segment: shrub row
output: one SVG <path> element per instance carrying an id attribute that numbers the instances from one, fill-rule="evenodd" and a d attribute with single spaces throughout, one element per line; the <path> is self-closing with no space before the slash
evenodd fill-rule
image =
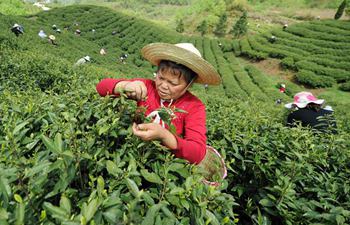
<path id="1" fill-rule="evenodd" d="M 333 58 L 324 57 L 324 55 L 317 56 L 313 55 L 312 56 L 305 58 L 305 60 L 313 62 L 323 66 L 331 68 L 344 70 L 346 71 L 350 71 L 350 61 L 346 61 L 340 62 Z"/>
<path id="2" fill-rule="evenodd" d="M 297 69 L 297 67 L 296 67 L 294 59 L 291 57 L 285 57 L 287 58 L 283 58 L 280 63 L 280 65 L 283 67 L 281 68 L 288 69 L 296 71 Z"/>
<path id="3" fill-rule="evenodd" d="M 220 74 L 221 74 L 223 85 L 225 89 L 226 96 L 233 98 L 234 97 L 239 98 L 243 97 L 247 97 L 246 93 L 245 92 L 240 86 L 234 76 L 234 72 L 231 67 L 235 67 L 239 65 L 233 65 L 229 66 L 229 64 L 226 60 L 226 59 L 221 56 L 217 55 L 218 56 L 218 61 L 220 66 L 219 69 Z M 227 53 L 224 55 L 226 55 L 231 53 Z"/>
<path id="4" fill-rule="evenodd" d="M 307 24 L 303 24 L 303 27 L 310 30 L 318 32 L 328 33 L 341 35 L 346 36 L 350 36 L 350 32 L 345 28 L 335 27 L 328 26 L 321 23 L 305 23 Z"/>
<path id="5" fill-rule="evenodd" d="M 243 71 L 238 71 L 234 73 L 234 75 L 241 88 L 247 93 L 247 95 L 251 97 L 260 101 L 265 101 L 268 99 L 265 93 L 263 93 L 261 89 L 255 84 L 253 82 L 249 76 L 246 71 L 242 70 Z"/>
<path id="6" fill-rule="evenodd" d="M 311 38 L 315 39 L 319 39 L 328 41 L 341 42 L 350 43 L 350 39 L 341 35 L 331 34 L 319 32 L 312 31 L 306 28 L 301 27 L 303 26 L 298 26 L 294 25 L 296 26 L 290 26 L 287 30 L 287 32 L 292 33 L 299 36 Z"/>
<path id="7" fill-rule="evenodd" d="M 240 42 L 238 40 L 234 40 L 233 42 L 232 40 L 232 48 L 235 55 L 235 56 L 239 56 L 241 55 L 241 51 Z"/>
<path id="8" fill-rule="evenodd" d="M 241 55 L 249 58 L 255 60 L 262 60 L 267 58 L 268 54 L 267 52 L 262 52 L 254 50 L 252 48 L 248 39 L 242 39 L 240 42 L 241 51 Z"/>
<path id="9" fill-rule="evenodd" d="M 338 69 L 329 68 L 324 66 L 319 65 L 315 63 L 307 61 L 300 61 L 296 63 L 298 70 L 308 70 L 313 72 L 318 75 L 322 75 L 334 78 L 337 82 L 342 82 L 346 81 L 350 79 L 350 73 L 347 71 L 342 70 Z"/>
<path id="10" fill-rule="evenodd" d="M 350 92 L 350 82 L 349 81 L 340 85 L 340 89 L 344 91 Z"/>
<path id="11" fill-rule="evenodd" d="M 276 86 L 276 82 L 272 81 L 268 76 L 264 74 L 253 66 L 249 65 L 244 68 L 245 69 L 252 80 L 269 98 L 269 102 L 274 102 L 278 99 L 280 99 L 284 102 L 290 101 L 291 99 L 285 94 L 290 93 L 289 87 L 288 83 L 287 86 L 286 93 L 281 93 Z M 294 94 L 296 93 L 292 93 L 290 94 Z"/>
<path id="12" fill-rule="evenodd" d="M 326 76 L 318 75 L 310 71 L 306 70 L 300 70 L 296 75 L 297 80 L 301 83 L 304 84 L 305 84 L 313 88 L 321 88 L 332 87 L 336 82 L 334 78 Z"/>
<path id="13" fill-rule="evenodd" d="M 312 43 L 308 43 L 282 38 L 281 39 L 278 35 L 277 38 L 276 44 L 278 44 L 290 47 L 295 48 L 294 50 L 289 48 L 289 49 L 298 54 L 308 55 L 311 54 L 327 54 L 337 56 L 341 56 L 350 54 L 350 50 L 338 49 L 332 49 L 328 47 L 320 46 L 313 45 Z M 264 35 L 267 39 L 271 36 Z"/>
<path id="14" fill-rule="evenodd" d="M 348 30 L 350 29 L 350 25 L 349 25 L 348 21 L 344 20 L 345 21 L 341 20 L 324 20 L 320 21 L 315 21 L 310 23 L 316 24 L 321 23 L 322 25 L 326 25 L 330 27 L 340 28 L 341 29 Z"/>
<path id="15" fill-rule="evenodd" d="M 287 57 L 293 57 L 294 60 L 297 61 L 301 60 L 304 56 L 308 54 L 307 52 L 290 47 L 278 44 L 279 43 L 270 44 L 265 38 L 256 36 L 255 38 L 250 38 L 249 42 L 252 46 L 252 48 L 258 51 L 266 52 L 267 53 L 269 57 L 275 58 L 279 58 L 281 59 Z"/>
<path id="16" fill-rule="evenodd" d="M 336 42 L 321 40 L 320 39 L 308 38 L 295 35 L 294 34 L 279 30 L 273 30 L 272 29 L 271 34 L 276 36 L 277 37 L 294 41 L 302 43 L 305 43 L 312 44 L 312 45 L 324 48 L 337 49 L 349 49 L 350 47 L 347 43 L 341 42 Z"/>

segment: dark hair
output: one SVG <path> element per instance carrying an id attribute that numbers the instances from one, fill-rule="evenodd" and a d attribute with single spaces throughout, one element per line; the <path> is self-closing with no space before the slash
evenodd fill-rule
<path id="1" fill-rule="evenodd" d="M 193 80 L 197 78 L 197 74 L 192 70 L 185 66 L 181 64 L 176 63 L 172 61 L 166 60 L 161 60 L 159 64 L 157 72 L 159 71 L 163 72 L 165 71 L 169 71 L 174 75 L 178 75 L 179 77 L 184 76 L 184 78 L 187 84 L 188 84 Z"/>
<path id="2" fill-rule="evenodd" d="M 316 111 L 316 112 L 320 110 L 321 109 L 321 105 L 320 104 L 310 103 L 308 104 L 307 104 L 306 108 Z"/>

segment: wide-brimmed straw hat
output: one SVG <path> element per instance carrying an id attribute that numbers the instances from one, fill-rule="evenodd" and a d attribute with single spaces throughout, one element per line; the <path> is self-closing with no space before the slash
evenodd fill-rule
<path id="1" fill-rule="evenodd" d="M 154 65 L 159 66 L 160 60 L 168 60 L 185 66 L 195 72 L 198 76 L 194 82 L 204 84 L 218 85 L 221 81 L 220 76 L 212 65 L 203 59 L 198 49 L 197 49 L 190 43 L 169 44 L 167 43 L 153 43 L 149 44 L 142 48 L 141 52 L 144 58 L 146 59 Z"/>
<path id="2" fill-rule="evenodd" d="M 54 40 L 56 39 L 54 35 L 49 35 L 49 39 Z"/>
<path id="3" fill-rule="evenodd" d="M 296 106 L 299 108 L 304 108 L 310 103 L 321 105 L 324 103 L 324 99 L 317 99 L 312 93 L 308 92 L 300 92 L 294 95 L 294 102 L 286 104 L 285 105 L 286 108 L 290 109 Z"/>

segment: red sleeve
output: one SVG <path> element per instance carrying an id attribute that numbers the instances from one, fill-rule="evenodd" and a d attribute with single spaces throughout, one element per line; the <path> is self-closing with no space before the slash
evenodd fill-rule
<path id="1" fill-rule="evenodd" d="M 201 103 L 190 109 L 185 119 L 184 132 L 184 138 L 182 138 L 175 136 L 177 140 L 178 148 L 174 152 L 176 157 L 187 159 L 190 163 L 199 164 L 204 157 L 206 153 L 206 119 L 205 106 Z"/>
<path id="2" fill-rule="evenodd" d="M 106 78 L 102 80 L 96 85 L 96 89 L 100 96 L 104 97 L 104 96 L 108 95 L 112 95 L 114 94 L 113 92 L 115 87 L 117 83 L 125 79 L 116 79 L 110 78 Z"/>
<path id="3" fill-rule="evenodd" d="M 118 79 L 110 78 L 106 78 L 102 80 L 96 85 L 96 89 L 100 96 L 104 97 L 104 96 L 108 95 L 112 95 L 119 96 L 119 94 L 114 94 L 113 92 L 115 87 L 118 82 L 123 81 L 136 81 L 136 80 L 144 82 L 148 90 L 150 88 L 152 81 L 150 80 L 145 79 L 141 78 L 127 79 Z"/>

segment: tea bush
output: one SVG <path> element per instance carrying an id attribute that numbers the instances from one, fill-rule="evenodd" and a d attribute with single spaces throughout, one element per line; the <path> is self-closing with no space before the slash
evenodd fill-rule
<path id="1" fill-rule="evenodd" d="M 346 224 L 350 221 L 349 206 L 349 150 L 350 145 L 348 132 L 342 132 L 338 135 L 315 134 L 311 131 L 298 128 L 291 129 L 284 126 L 283 115 L 279 107 L 269 107 L 256 101 L 240 102 L 232 102 L 215 99 L 208 102 L 208 117 L 213 119 L 208 120 L 208 136 L 211 144 L 224 153 L 229 170 L 228 185 L 227 191 L 235 197 L 240 205 L 233 207 L 240 216 L 241 224 L 257 223 L 286 224 Z"/>
<path id="2" fill-rule="evenodd" d="M 316 134 L 307 129 L 285 127 L 284 121 L 287 113 L 282 106 L 273 104 L 271 99 L 277 97 L 287 101 L 302 88 L 292 83 L 287 83 L 286 95 L 269 88 L 274 82 L 251 66 L 243 67 L 231 51 L 223 53 L 217 41 L 206 38 L 181 36 L 144 21 L 99 7 L 85 6 L 70 6 L 27 17 L 7 17 L 0 15 L 0 205 L 0 224 L 77 224 L 298 224 L 350 224 L 349 141 L 350 128 L 345 105 L 335 109 L 338 126 L 338 134 Z M 138 49 L 149 42 L 160 41 L 173 43 L 188 40 L 196 45 L 204 57 L 218 69 L 223 79 L 223 85 L 205 90 L 199 85 L 193 86 L 193 92 L 201 98 L 207 107 L 207 129 L 208 143 L 220 152 L 226 161 L 228 176 L 218 188 L 204 185 L 196 167 L 176 158 L 157 142 L 143 142 L 133 136 L 130 128 L 136 108 L 135 103 L 124 98 L 100 98 L 94 89 L 97 82 L 104 77 L 119 77 L 152 76 L 153 68 L 141 58 Z M 277 45 L 275 51 L 259 52 L 263 38 L 252 40 L 254 49 L 246 39 L 240 47 L 243 55 L 261 58 L 273 55 L 292 57 L 296 63 L 302 57 Z M 54 22 L 60 27 L 67 25 L 72 27 L 57 36 L 59 45 L 54 47 L 36 36 L 40 27 L 48 31 Z M 8 26 L 17 21 L 26 25 L 26 34 L 18 38 L 9 32 Z M 88 54 L 94 59 L 90 65 L 74 68 L 73 64 L 78 58 Z M 125 51 L 132 53 L 126 65 L 115 62 L 115 58 Z M 75 21 L 83 32 L 79 37 L 73 34 Z M 107 46 L 107 56 L 100 56 L 97 52 L 103 46 Z M 114 29 L 119 33 L 114 36 L 110 34 Z M 96 34 L 90 32 L 94 27 Z"/>
<path id="3" fill-rule="evenodd" d="M 214 224 L 234 224 L 236 217 L 231 208 L 236 204 L 231 195 L 223 193 L 213 187 L 203 184 L 200 176 L 195 174 L 196 168 L 179 159 L 174 159 L 170 152 L 152 143 L 145 143 L 132 136 L 130 128 L 135 105 L 123 99 L 100 99 L 94 91 L 85 86 L 82 90 L 71 91 L 63 95 L 29 92 L 17 92 L 16 96 L 5 90 L 1 98 L 1 136 L 0 141 L 2 148 L 0 164 L 1 174 L 0 196 L 1 200 L 1 223 L 52 224 L 113 224 L 117 223 L 168 224 L 204 224 L 210 221 Z M 37 96 L 34 101 L 33 95 Z"/>
<path id="4" fill-rule="evenodd" d="M 304 70 L 300 70 L 297 74 L 296 76 L 298 81 L 303 84 L 305 84 L 311 87 L 316 88 L 332 87 L 336 82 L 334 78 L 320 75 L 316 75 L 316 74 L 310 71 Z"/>
<path id="5" fill-rule="evenodd" d="M 340 85 L 340 89 L 344 91 L 350 91 L 350 82 L 345 82 L 347 83 L 344 83 Z"/>

